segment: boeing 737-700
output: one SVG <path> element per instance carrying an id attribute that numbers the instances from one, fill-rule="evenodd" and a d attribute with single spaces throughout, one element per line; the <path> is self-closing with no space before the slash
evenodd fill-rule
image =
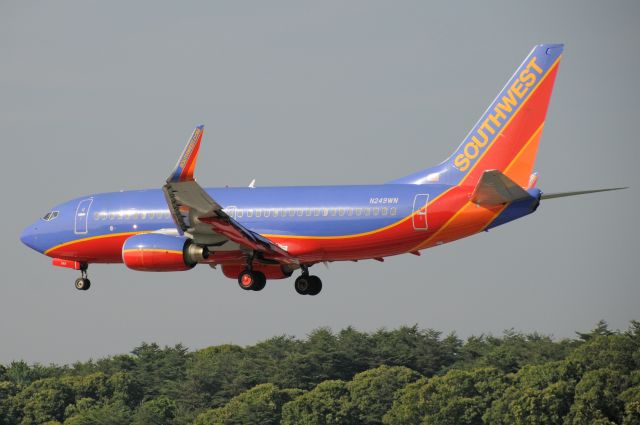
<path id="1" fill-rule="evenodd" d="M 563 49 L 562 44 L 543 44 L 535 46 L 454 153 L 440 164 L 382 184 L 333 186 L 283 187 L 202 188 L 193 177 L 203 134 L 203 125 L 195 129 L 176 165 L 161 189 L 138 190 L 86 195 L 56 206 L 23 232 L 21 239 L 27 246 L 52 258 L 53 265 L 79 270 L 81 275 L 74 284 L 78 290 L 87 290 L 90 286 L 86 268 L 93 263 L 123 263 L 130 269 L 141 271 L 185 271 L 201 263 L 221 268 L 225 276 L 236 279 L 242 289 L 260 291 L 268 280 L 287 278 L 299 270 L 294 287 L 299 294 L 317 295 L 323 286 L 319 277 L 309 274 L 309 268 L 317 263 L 374 259 L 380 261 L 386 257 L 409 253 L 418 255 L 425 249 L 457 240 L 507 223 L 536 211 L 541 201 L 550 198 L 619 189 L 615 188 L 551 194 L 544 194 L 536 187 L 537 176 L 533 169 L 547 110 Z"/>

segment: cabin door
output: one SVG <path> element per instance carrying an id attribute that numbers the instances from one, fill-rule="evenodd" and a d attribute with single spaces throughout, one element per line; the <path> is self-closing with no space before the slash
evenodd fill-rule
<path id="1" fill-rule="evenodd" d="M 429 196 L 428 194 L 417 194 L 414 199 L 413 211 L 414 213 L 412 217 L 413 221 L 413 226 L 415 230 L 428 230 L 427 211 L 427 207 Z"/>
<path id="2" fill-rule="evenodd" d="M 93 200 L 92 198 L 81 200 L 77 207 L 75 217 L 75 226 L 74 230 L 75 234 L 87 234 L 88 230 L 88 222 L 89 210 Z"/>

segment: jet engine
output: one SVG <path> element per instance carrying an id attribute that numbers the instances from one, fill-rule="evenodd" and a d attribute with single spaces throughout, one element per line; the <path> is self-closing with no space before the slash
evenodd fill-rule
<path id="1" fill-rule="evenodd" d="M 209 257 L 208 247 L 195 244 L 189 239 L 183 236 L 175 236 L 160 234 L 146 233 L 132 236 L 125 241 L 122 250 L 122 258 L 124 263 L 128 268 L 139 271 L 183 271 L 193 268 L 196 264 L 205 260 Z"/>

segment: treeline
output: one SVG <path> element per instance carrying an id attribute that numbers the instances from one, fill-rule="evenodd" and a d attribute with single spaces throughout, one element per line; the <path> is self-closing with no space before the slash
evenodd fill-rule
<path id="1" fill-rule="evenodd" d="M 367 333 L 348 328 L 336 333 L 324 328 L 314 330 L 305 340 L 281 335 L 250 346 L 222 345 L 190 352 L 182 345 L 167 347 L 144 343 L 130 353 L 66 366 L 13 363 L 0 366 L 0 424 L 96 425 L 145 424 L 297 424 L 385 424 L 390 425 L 433 424 L 459 425 L 466 424 L 599 424 L 640 424 L 640 322 L 632 321 L 627 331 L 613 331 L 602 321 L 590 333 L 578 333 L 575 339 L 557 341 L 543 335 L 508 331 L 499 337 L 485 335 L 470 337 L 465 342 L 454 334 L 443 336 L 440 332 L 415 326 Z"/>

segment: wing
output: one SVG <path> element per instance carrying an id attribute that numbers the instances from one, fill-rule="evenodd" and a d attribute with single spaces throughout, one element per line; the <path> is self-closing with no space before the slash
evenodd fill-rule
<path id="1" fill-rule="evenodd" d="M 180 233 L 192 238 L 195 243 L 210 246 L 218 246 L 230 241 L 237 244 L 242 249 L 253 255 L 258 254 L 260 258 L 287 264 L 297 263 L 296 259 L 267 238 L 247 228 L 228 215 L 220 204 L 215 201 L 195 180 L 193 176 L 196 164 L 203 133 L 203 126 L 199 126 L 194 131 L 173 171 L 167 179 L 163 189 L 172 216 Z"/>

